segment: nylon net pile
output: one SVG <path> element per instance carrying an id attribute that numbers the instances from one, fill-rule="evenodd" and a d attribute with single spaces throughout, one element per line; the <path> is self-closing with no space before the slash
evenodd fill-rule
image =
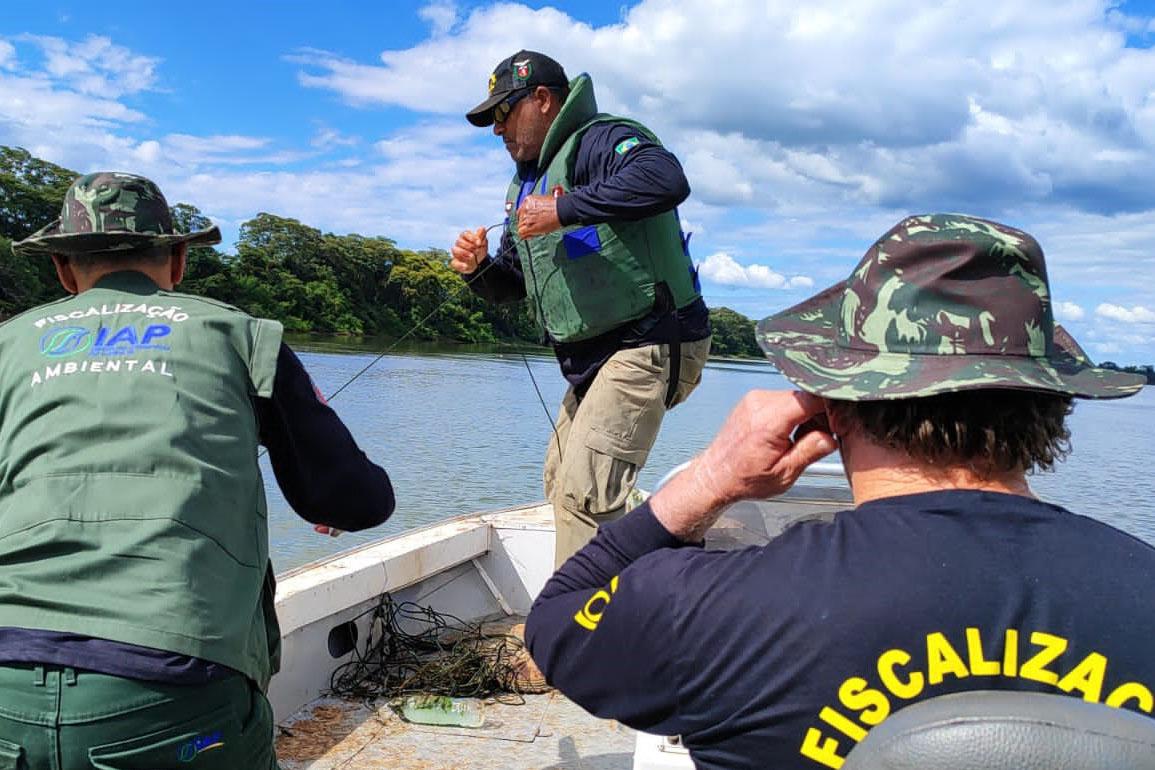
<path id="1" fill-rule="evenodd" d="M 520 693 L 540 692 L 547 688 L 524 681 L 524 668 L 528 655 L 521 640 L 509 634 L 485 629 L 482 623 L 465 622 L 454 616 L 411 602 L 396 603 L 389 594 L 384 594 L 377 605 L 362 615 L 371 614 L 368 633 L 362 648 L 355 648 L 353 660 L 342 664 L 333 672 L 330 683 L 332 695 L 354 699 L 396 698 L 407 695 L 430 694 L 457 697 L 495 698 L 504 702 L 523 702 Z"/>

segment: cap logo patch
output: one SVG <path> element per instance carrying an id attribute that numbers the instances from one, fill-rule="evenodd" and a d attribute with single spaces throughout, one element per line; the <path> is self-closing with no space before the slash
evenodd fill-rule
<path id="1" fill-rule="evenodd" d="M 630 137 L 617 144 L 615 147 L 615 153 L 619 155 L 623 155 L 633 148 L 640 144 L 640 139 L 637 137 Z"/>
<path id="2" fill-rule="evenodd" d="M 495 90 L 497 79 L 497 73 L 492 73 L 489 78 L 488 83 L 488 92 L 491 96 Z"/>
<path id="3" fill-rule="evenodd" d="M 514 76 L 515 80 L 523 84 L 530 78 L 532 71 L 531 60 L 527 59 L 519 62 L 513 62 Z"/>

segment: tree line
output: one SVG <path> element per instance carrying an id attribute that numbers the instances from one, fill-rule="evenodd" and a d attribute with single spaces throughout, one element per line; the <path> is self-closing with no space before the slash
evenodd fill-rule
<path id="1" fill-rule="evenodd" d="M 1155 385 L 1155 366 L 1151 365 L 1129 365 L 1121 366 L 1111 361 L 1104 361 L 1097 365 L 1103 368 L 1143 375 L 1146 379 L 1147 385 Z"/>
<path id="2" fill-rule="evenodd" d="M 280 320 L 288 331 L 397 338 L 411 330 L 416 339 L 478 343 L 518 342 L 536 344 L 542 339 L 528 302 L 494 305 L 475 296 L 449 266 L 449 255 L 444 250 L 401 250 L 391 238 L 327 233 L 297 220 L 262 212 L 241 226 L 234 254 L 204 247 L 190 249 L 186 277 L 179 290 L 207 296 L 240 308 L 253 315 Z M 35 157 L 22 148 L 0 146 L 0 320 L 63 295 L 50 261 L 19 259 L 11 251 L 11 242 L 23 239 L 57 217 L 67 187 L 80 174 Z M 754 339 L 754 322 L 729 308 L 711 309 L 715 355 L 762 356 Z M 178 203 L 171 207 L 177 232 L 190 232 L 208 226 L 209 221 L 194 204 Z"/>

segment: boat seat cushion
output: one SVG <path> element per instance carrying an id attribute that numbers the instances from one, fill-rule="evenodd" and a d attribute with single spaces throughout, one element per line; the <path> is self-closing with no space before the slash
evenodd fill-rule
<path id="1" fill-rule="evenodd" d="M 848 756 L 842 770 L 1038 770 L 1155 770 L 1155 720 L 1137 713 L 1086 702 L 1073 697 L 1037 693 L 978 691 L 937 697 L 903 709 L 874 729 Z"/>

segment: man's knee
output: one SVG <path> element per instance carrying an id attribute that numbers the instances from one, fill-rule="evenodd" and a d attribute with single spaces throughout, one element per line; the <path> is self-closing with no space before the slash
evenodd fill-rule
<path id="1" fill-rule="evenodd" d="M 618 517 L 624 512 L 629 494 L 636 482 L 639 464 L 588 446 L 584 451 L 562 463 L 559 474 L 554 498 L 555 504 L 572 513 L 598 523 Z"/>
<path id="2" fill-rule="evenodd" d="M 681 344 L 681 362 L 679 374 L 679 379 L 670 408 L 674 407 L 685 401 L 701 382 L 702 374 L 708 359 L 712 340 L 712 336 L 705 339 Z"/>

